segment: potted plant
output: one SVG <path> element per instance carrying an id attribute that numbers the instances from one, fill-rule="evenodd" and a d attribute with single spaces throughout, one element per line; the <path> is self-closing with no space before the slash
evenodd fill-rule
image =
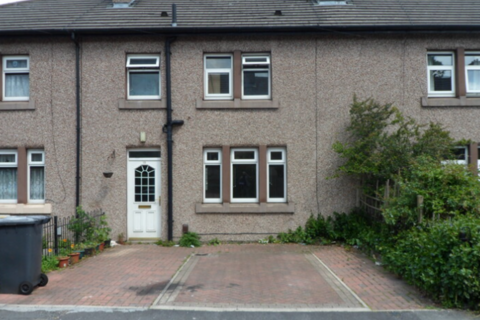
<path id="1" fill-rule="evenodd" d="M 106 220 L 106 216 L 102 215 L 99 220 L 99 222 L 96 228 L 95 229 L 96 240 L 100 243 L 99 246 L 100 251 L 103 251 L 105 243 L 106 240 L 109 239 L 109 233 L 111 232 L 111 228 L 108 227 L 108 224 Z"/>
<path id="2" fill-rule="evenodd" d="M 69 258 L 70 260 L 69 253 L 70 253 L 68 249 L 66 248 L 61 248 L 59 254 L 59 255 L 57 258 L 59 262 L 58 266 L 60 267 L 58 268 L 63 268 L 68 267 L 69 263 Z"/>

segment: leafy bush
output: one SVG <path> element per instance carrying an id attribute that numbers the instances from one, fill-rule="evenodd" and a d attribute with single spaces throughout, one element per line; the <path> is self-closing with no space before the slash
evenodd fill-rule
<path id="1" fill-rule="evenodd" d="M 57 270 L 58 268 L 58 261 L 57 256 L 43 256 L 42 258 L 42 262 L 41 267 L 42 273 L 46 273 L 50 271 Z"/>
<path id="2" fill-rule="evenodd" d="M 197 233 L 193 232 L 185 232 L 180 239 L 179 244 L 180 246 L 185 247 L 189 247 L 193 246 L 195 247 L 199 247 L 201 246 L 200 237 Z"/>
<path id="3" fill-rule="evenodd" d="M 383 210 L 383 214 L 386 222 L 390 224 L 396 224 L 407 228 L 416 224 L 419 220 L 417 208 L 417 195 L 421 195 L 424 199 L 423 208 L 424 217 L 431 218 L 434 216 L 438 218 L 445 218 L 460 214 L 473 213 L 478 215 L 480 204 L 480 184 L 477 177 L 476 177 L 462 165 L 450 163 L 439 163 L 430 158 L 425 156 L 420 156 L 412 164 L 409 170 L 396 177 L 396 179 L 399 189 L 398 195 L 389 199 L 388 204 Z"/>
<path id="4" fill-rule="evenodd" d="M 165 247 L 171 247 L 175 245 L 175 242 L 174 241 L 162 240 L 158 240 L 156 243 L 157 245 Z"/>
<path id="5" fill-rule="evenodd" d="M 470 215 L 453 217 L 453 219 L 435 222 L 430 222 L 403 232 L 396 239 L 396 245 L 383 249 L 383 260 L 389 269 L 400 275 L 410 283 L 417 286 L 425 291 L 448 307 L 465 307 L 480 310 L 480 218 Z M 459 238 L 462 233 L 466 239 L 466 243 Z"/>
<path id="6" fill-rule="evenodd" d="M 279 233 L 277 237 L 283 243 L 299 243 L 312 244 L 314 241 L 305 231 L 300 225 L 294 232 L 290 228 L 287 233 Z"/>
<path id="7" fill-rule="evenodd" d="M 208 241 L 208 245 L 211 245 L 216 246 L 221 244 L 220 240 L 218 238 L 214 238 Z"/>

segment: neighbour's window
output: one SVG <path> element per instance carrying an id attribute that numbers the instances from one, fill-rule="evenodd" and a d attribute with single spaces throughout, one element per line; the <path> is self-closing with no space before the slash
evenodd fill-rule
<path id="1" fill-rule="evenodd" d="M 232 55 L 227 55 L 223 54 L 221 55 L 206 55 L 204 60 L 205 76 L 204 83 L 205 81 L 205 99 L 233 99 L 232 88 L 233 84 L 232 77 Z"/>
<path id="2" fill-rule="evenodd" d="M 204 203 L 222 203 L 222 154 L 221 149 L 205 149 L 204 152 Z"/>
<path id="3" fill-rule="evenodd" d="M 454 54 L 450 52 L 427 53 L 428 67 L 428 92 L 429 96 L 448 97 L 455 96 L 454 83 L 455 83 L 454 62 Z"/>
<path id="4" fill-rule="evenodd" d="M 23 56 L 5 56 L 2 60 L 2 80 L 3 86 L 2 90 L 3 94 L 2 97 L 4 101 L 29 101 L 29 57 Z"/>
<path id="5" fill-rule="evenodd" d="M 466 87 L 467 94 L 477 95 L 480 94 L 480 53 L 465 53 L 465 63 L 466 83 Z"/>
<path id="6" fill-rule="evenodd" d="M 127 55 L 127 85 L 128 99 L 133 100 L 155 100 L 161 98 L 160 83 L 160 55 Z"/>
<path id="7" fill-rule="evenodd" d="M 286 153 L 284 148 L 269 148 L 268 151 L 267 161 L 268 167 L 268 179 L 267 186 L 268 202 L 286 202 Z"/>
<path id="8" fill-rule="evenodd" d="M 453 149 L 451 153 L 451 157 L 449 157 L 446 159 L 441 162 L 443 163 L 454 163 L 458 164 L 467 165 L 468 163 L 468 148 L 465 146 L 458 146 Z"/>
<path id="9" fill-rule="evenodd" d="M 232 202 L 258 202 L 258 149 L 231 149 L 231 196 Z"/>
<path id="10" fill-rule="evenodd" d="M 242 99 L 270 99 L 270 59 L 269 55 L 244 55 L 242 58 Z"/>
<path id="11" fill-rule="evenodd" d="M 45 200 L 45 165 L 44 150 L 29 150 L 28 153 L 28 203 L 43 203 Z"/>
<path id="12" fill-rule="evenodd" d="M 18 159 L 16 150 L 0 150 L 0 203 L 17 203 L 17 179 Z"/>

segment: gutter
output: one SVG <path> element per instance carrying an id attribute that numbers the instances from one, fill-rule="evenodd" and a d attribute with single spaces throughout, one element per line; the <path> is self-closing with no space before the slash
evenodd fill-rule
<path id="1" fill-rule="evenodd" d="M 79 205 L 80 201 L 80 152 L 81 154 L 80 146 L 81 142 L 80 113 L 80 69 L 79 65 L 80 55 L 80 46 L 77 38 L 74 32 L 70 35 L 72 39 L 75 44 L 75 67 L 76 83 L 75 87 L 76 93 L 76 165 L 75 188 L 75 213 L 77 217 L 76 209 Z"/>

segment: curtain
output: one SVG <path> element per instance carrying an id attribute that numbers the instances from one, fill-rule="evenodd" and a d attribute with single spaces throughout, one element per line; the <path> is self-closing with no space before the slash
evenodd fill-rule
<path id="1" fill-rule="evenodd" d="M 480 91 L 480 70 L 468 70 L 468 84 L 469 90 L 474 91 Z"/>
<path id="2" fill-rule="evenodd" d="M 13 200 L 17 199 L 17 168 L 0 168 L 0 200 Z"/>
<path id="3" fill-rule="evenodd" d="M 32 167 L 30 173 L 30 199 L 33 200 L 43 200 L 44 198 L 44 168 L 42 167 Z"/>
<path id="4" fill-rule="evenodd" d="M 5 74 L 5 97 L 29 97 L 29 74 Z"/>

